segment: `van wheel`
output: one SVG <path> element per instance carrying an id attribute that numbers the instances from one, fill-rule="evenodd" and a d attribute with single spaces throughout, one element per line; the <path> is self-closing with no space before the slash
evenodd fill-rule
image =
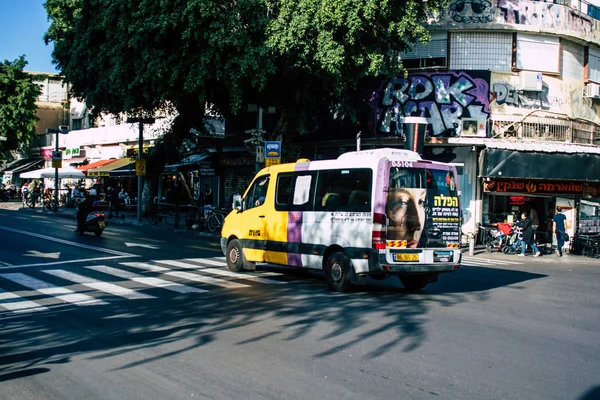
<path id="1" fill-rule="evenodd" d="M 429 282 L 427 275 L 412 275 L 410 276 L 400 276 L 399 278 L 403 286 L 410 291 L 415 291 L 423 289 Z"/>
<path id="2" fill-rule="evenodd" d="M 350 290 L 353 286 L 351 280 L 351 267 L 352 269 L 351 261 L 344 253 L 336 252 L 331 255 L 327 260 L 324 271 L 326 280 L 328 285 L 331 290 L 339 292 L 344 292 Z"/>
<path id="3" fill-rule="evenodd" d="M 227 252 L 226 259 L 228 267 L 231 271 L 235 272 L 239 272 L 245 269 L 250 270 L 254 270 L 254 263 L 248 262 L 245 259 L 243 252 L 242 246 L 239 240 L 233 239 L 227 246 Z"/>

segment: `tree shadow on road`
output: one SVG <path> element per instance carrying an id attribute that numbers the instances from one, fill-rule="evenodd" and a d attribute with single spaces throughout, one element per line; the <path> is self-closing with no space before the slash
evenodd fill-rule
<path id="1" fill-rule="evenodd" d="M 208 292 L 182 295 L 169 294 L 165 290 L 138 286 L 157 298 L 148 300 L 122 300 L 109 295 L 93 296 L 106 301 L 108 305 L 79 307 L 67 305 L 52 306 L 49 311 L 20 315 L 6 312 L 0 313 L 0 324 L 4 327 L 0 333 L 0 373 L 7 379 L 20 377 L 18 371 L 40 371 L 52 364 L 68 362 L 74 357 L 88 356 L 92 359 L 110 358 L 138 350 L 153 348 L 178 342 L 183 345 L 168 347 L 155 352 L 156 356 L 142 359 L 119 367 L 125 369 L 193 350 L 222 339 L 222 333 L 242 330 L 241 339 L 233 345 L 241 347 L 268 340 L 276 347 L 299 339 L 313 341 L 314 347 L 307 349 L 315 358 L 325 358 L 352 348 L 360 348 L 363 357 L 373 359 L 393 350 L 410 352 L 422 345 L 426 340 L 431 308 L 448 307 L 471 301 L 486 301 L 489 291 L 511 285 L 518 290 L 523 289 L 516 285 L 546 275 L 492 268 L 467 267 L 458 272 L 440 276 L 440 281 L 421 292 L 411 293 L 402 288 L 395 277 L 382 282 L 372 281 L 352 293 L 334 293 L 327 290 L 322 275 L 318 273 L 285 269 L 283 280 L 292 281 L 281 285 L 257 284 L 243 290 L 224 290 L 211 288 Z"/>

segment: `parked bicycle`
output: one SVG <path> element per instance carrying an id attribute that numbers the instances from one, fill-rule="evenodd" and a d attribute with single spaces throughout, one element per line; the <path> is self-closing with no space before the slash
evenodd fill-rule
<path id="1" fill-rule="evenodd" d="M 222 227 L 225 217 L 229 214 L 230 210 L 223 209 L 217 208 L 213 208 L 206 217 L 206 224 L 207 228 L 210 232 L 214 232 Z"/>

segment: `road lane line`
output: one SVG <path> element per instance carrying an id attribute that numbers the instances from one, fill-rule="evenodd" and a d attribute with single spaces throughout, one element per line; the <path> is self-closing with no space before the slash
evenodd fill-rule
<path id="1" fill-rule="evenodd" d="M 214 252 L 217 252 L 222 253 L 221 249 L 212 248 L 208 247 L 199 246 L 195 245 L 190 245 L 186 247 L 190 248 Z"/>
<path id="2" fill-rule="evenodd" d="M 18 300 L 23 298 L 13 293 L 4 291 L 5 290 L 0 289 L 0 306 L 10 311 L 17 312 L 27 312 L 46 311 L 49 309 L 35 302 L 27 300 Z"/>
<path id="3" fill-rule="evenodd" d="M 84 294 L 77 293 L 69 289 L 63 287 L 59 287 L 21 273 L 8 273 L 4 274 L 0 274 L 0 277 L 10 280 L 20 285 L 37 291 L 43 294 L 55 297 L 65 302 L 71 303 L 79 306 L 86 305 L 106 305 L 108 303 Z"/>
<path id="4" fill-rule="evenodd" d="M 39 238 L 59 243 L 66 244 L 72 246 L 106 253 L 114 255 L 123 256 L 135 256 L 134 254 L 126 253 L 114 250 L 92 246 L 66 240 L 55 238 L 48 236 L 34 233 L 11 228 L 3 226 L 0 226 L 0 230 L 3 230 L 30 236 Z"/>
<path id="5" fill-rule="evenodd" d="M 142 293 L 117 285 L 111 283 L 99 281 L 88 277 L 63 270 L 43 270 L 42 272 L 47 273 L 72 282 L 80 284 L 93 289 L 129 299 L 149 299 L 156 297 Z"/>
<path id="6" fill-rule="evenodd" d="M 195 293 L 206 292 L 207 290 L 188 286 L 181 284 L 158 278 L 150 277 L 145 277 L 141 275 L 111 267 L 105 266 L 87 266 L 86 268 L 122 278 L 127 279 L 147 285 L 181 293 Z"/>
<path id="7" fill-rule="evenodd" d="M 171 272 L 166 272 L 165 275 L 173 276 L 184 279 L 203 283 L 222 287 L 230 289 L 236 288 L 240 288 L 249 287 L 249 285 L 239 283 L 225 280 L 218 279 L 202 275 L 199 275 L 187 272 L 179 271 L 173 271 Z"/>
<path id="8" fill-rule="evenodd" d="M 135 257 L 141 257 L 137 255 L 128 255 L 126 256 L 114 256 L 84 259 L 69 260 L 52 262 L 37 263 L 17 265 L 0 266 L 0 270 L 11 269 L 16 269 L 32 267 L 41 266 L 52 266 L 68 264 L 89 262 L 110 260 Z"/>

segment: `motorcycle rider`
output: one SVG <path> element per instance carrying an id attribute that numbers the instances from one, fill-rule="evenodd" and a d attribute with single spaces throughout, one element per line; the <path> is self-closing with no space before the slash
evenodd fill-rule
<path id="1" fill-rule="evenodd" d="M 83 201 L 80 202 L 77 206 L 77 212 L 76 216 L 77 222 L 77 228 L 74 233 L 84 234 L 86 227 L 86 221 L 87 215 L 92 211 L 93 200 L 92 196 L 86 196 Z"/>

